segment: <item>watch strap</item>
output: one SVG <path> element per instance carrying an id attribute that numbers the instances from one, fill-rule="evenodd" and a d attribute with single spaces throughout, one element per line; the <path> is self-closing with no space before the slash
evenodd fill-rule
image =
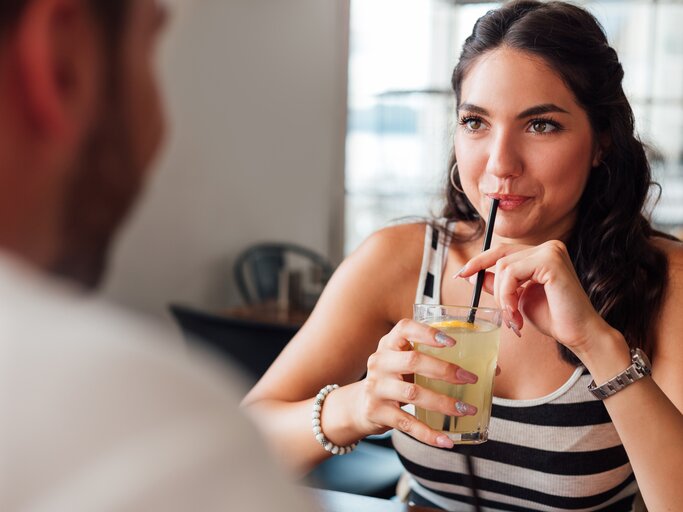
<path id="1" fill-rule="evenodd" d="M 588 390 L 599 399 L 603 400 L 615 394 L 619 391 L 623 389 L 646 376 L 650 375 L 651 371 L 649 367 L 641 365 L 634 361 L 629 367 L 611 379 L 599 386 L 596 386 L 594 379 L 588 387 Z"/>

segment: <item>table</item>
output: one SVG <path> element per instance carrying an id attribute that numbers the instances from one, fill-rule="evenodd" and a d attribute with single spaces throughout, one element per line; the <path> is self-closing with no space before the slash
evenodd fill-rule
<path id="1" fill-rule="evenodd" d="M 218 314 L 227 318 L 231 318 L 250 321 L 258 323 L 269 324 L 299 329 L 308 318 L 310 311 L 306 311 L 297 309 L 280 309 L 275 301 L 255 304 L 236 306 L 220 310 Z"/>
<path id="2" fill-rule="evenodd" d="M 382 499 L 335 491 L 306 488 L 306 490 L 313 498 L 314 502 L 318 503 L 322 512 L 437 512 L 437 509 L 421 506 L 412 506 L 402 503 Z"/>

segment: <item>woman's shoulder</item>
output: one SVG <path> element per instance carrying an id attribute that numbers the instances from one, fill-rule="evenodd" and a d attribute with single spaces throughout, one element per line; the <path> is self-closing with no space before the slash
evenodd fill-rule
<path id="1" fill-rule="evenodd" d="M 424 243 L 428 221 L 402 223 L 383 228 L 370 235 L 352 255 L 349 259 L 368 259 L 379 262 L 383 265 L 390 266 L 397 264 L 403 266 L 420 262 L 422 255 L 421 247 Z"/>
<path id="2" fill-rule="evenodd" d="M 669 273 L 670 279 L 678 280 L 683 286 L 683 242 L 679 241 L 657 236 L 651 240 L 655 247 L 664 253 L 667 259 L 669 267 Z"/>
<path id="3" fill-rule="evenodd" d="M 666 255 L 668 262 L 668 277 L 667 288 L 659 318 L 657 322 L 657 332 L 652 354 L 653 376 L 656 382 L 680 410 L 683 406 L 681 370 L 680 363 L 683 357 L 683 317 L 680 313 L 683 302 L 683 242 L 657 237 L 653 243 Z"/>
<path id="4" fill-rule="evenodd" d="M 654 237 L 653 244 L 667 257 L 668 267 L 668 277 L 666 294 L 663 301 L 659 325 L 659 333 L 657 347 L 659 352 L 666 352 L 675 347 L 683 347 L 679 342 L 680 333 L 683 328 L 683 318 L 680 314 L 680 308 L 683 303 L 683 243 L 677 240 L 673 240 L 662 237 Z"/>
<path id="5" fill-rule="evenodd" d="M 363 305 L 362 309 L 366 313 L 372 309 L 374 317 L 386 318 L 390 324 L 409 314 L 419 278 L 427 222 L 414 222 L 407 224 L 396 225 L 380 229 L 371 235 L 343 261 L 330 282 L 326 290 L 336 290 L 340 293 L 349 293 L 354 296 L 355 306 Z M 358 290 L 362 290 L 362 294 L 358 295 Z"/>
<path id="6" fill-rule="evenodd" d="M 428 226 L 437 229 L 447 229 L 450 234 L 445 239 L 452 249 L 456 249 L 460 246 L 469 246 L 469 243 L 460 243 L 455 240 L 468 240 L 477 229 L 465 222 L 449 223 L 444 219 L 421 219 L 416 221 L 404 222 L 383 228 L 370 235 L 348 258 L 349 263 L 355 265 L 362 262 L 380 266 L 380 273 L 393 273 L 397 271 L 410 271 L 421 267 L 425 244 L 433 242 L 431 236 L 427 230 Z"/>

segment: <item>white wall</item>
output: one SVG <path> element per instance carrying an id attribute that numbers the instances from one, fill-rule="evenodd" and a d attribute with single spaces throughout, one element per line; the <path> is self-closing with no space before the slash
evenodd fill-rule
<path id="1" fill-rule="evenodd" d="M 172 127 L 166 147 L 144 197 L 118 241 L 104 292 L 111 298 L 148 313 L 161 314 L 170 300 L 214 308 L 238 302 L 230 267 L 239 251 L 250 244 L 269 240 L 297 242 L 337 259 L 341 252 L 343 189 L 343 164 L 346 106 L 346 67 L 348 40 L 348 0 L 195 0 L 186 4 L 170 28 L 162 53 L 161 66 Z"/>

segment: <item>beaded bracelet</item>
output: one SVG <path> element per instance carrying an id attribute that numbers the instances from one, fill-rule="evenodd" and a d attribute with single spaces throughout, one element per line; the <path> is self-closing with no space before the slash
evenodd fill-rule
<path id="1" fill-rule="evenodd" d="M 340 387 L 336 383 L 322 388 L 316 396 L 312 412 L 312 421 L 313 433 L 316 439 L 325 450 L 335 455 L 343 455 L 352 452 L 358 445 L 358 441 L 347 446 L 340 446 L 333 443 L 327 439 L 322 430 L 321 423 L 321 416 L 322 406 L 328 394 L 332 391 Z"/>

